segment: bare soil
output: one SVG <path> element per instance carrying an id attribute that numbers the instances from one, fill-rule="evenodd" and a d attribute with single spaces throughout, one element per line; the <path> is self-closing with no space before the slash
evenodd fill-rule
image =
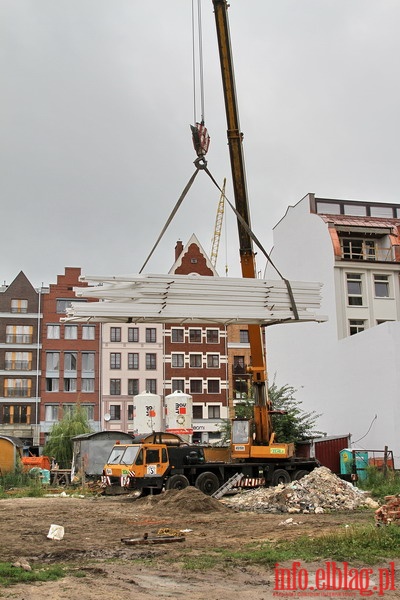
<path id="1" fill-rule="evenodd" d="M 92 600 L 102 598 L 109 600 L 131 599 L 140 600 L 178 599 L 203 600 L 269 600 L 274 598 L 274 570 L 270 567 L 244 565 L 239 568 L 225 567 L 223 571 L 215 567 L 204 571 L 183 569 L 183 556 L 198 557 L 214 548 L 225 548 L 233 551 L 243 549 L 247 544 L 256 543 L 273 544 L 278 540 L 293 538 L 301 535 L 316 536 L 343 529 L 345 525 L 374 522 L 374 511 L 346 512 L 314 515 L 262 514 L 235 511 L 219 501 L 206 497 L 192 487 L 181 492 L 171 491 L 161 496 L 138 499 L 127 497 L 89 497 L 13 498 L 0 500 L 0 561 L 15 561 L 24 557 L 30 564 L 57 563 L 68 564 L 85 573 L 85 578 L 69 576 L 56 582 L 12 586 L 0 590 L 0 597 L 17 600 Z M 156 535 L 160 529 L 179 530 L 191 529 L 185 535 L 185 541 L 159 545 L 127 545 L 122 539 Z M 65 532 L 64 539 L 57 541 L 46 538 L 51 524 L 63 525 Z M 385 592 L 385 598 L 400 598 L 399 591 Z M 291 515 L 297 525 L 285 525 L 281 523 Z M 314 564 L 305 566 L 314 571 L 320 565 Z"/>

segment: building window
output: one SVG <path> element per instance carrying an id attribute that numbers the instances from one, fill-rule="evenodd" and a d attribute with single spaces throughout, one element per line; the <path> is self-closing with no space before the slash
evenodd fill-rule
<path id="1" fill-rule="evenodd" d="M 220 355 L 218 354 L 207 354 L 207 368 L 219 368 L 220 366 Z"/>
<path id="2" fill-rule="evenodd" d="M 46 355 L 46 371 L 49 372 L 58 372 L 59 370 L 59 357 L 60 353 L 58 352 L 47 352 Z"/>
<path id="3" fill-rule="evenodd" d="M 363 306 L 362 287 L 362 275 L 355 273 L 347 273 L 347 281 L 348 303 L 351 306 Z"/>
<path id="4" fill-rule="evenodd" d="M 146 370 L 156 370 L 156 354 L 154 353 L 146 353 Z"/>
<path id="5" fill-rule="evenodd" d="M 208 418 L 211 419 L 219 419 L 220 417 L 220 406 L 218 406 L 208 405 Z"/>
<path id="6" fill-rule="evenodd" d="M 82 339 L 85 340 L 94 340 L 95 338 L 95 326 L 83 325 L 82 328 Z"/>
<path id="7" fill-rule="evenodd" d="M 220 380 L 218 379 L 208 379 L 207 382 L 207 393 L 210 394 L 219 394 L 220 392 Z"/>
<path id="8" fill-rule="evenodd" d="M 49 422 L 53 422 L 58 421 L 58 405 L 46 405 L 45 408 L 45 421 Z"/>
<path id="9" fill-rule="evenodd" d="M 139 394 L 139 379 L 128 379 L 128 395 L 135 396 Z"/>
<path id="10" fill-rule="evenodd" d="M 155 343 L 156 341 L 156 328 L 146 328 L 145 337 L 147 343 Z"/>
<path id="11" fill-rule="evenodd" d="M 64 392 L 76 392 L 77 390 L 77 379 L 75 378 L 64 378 Z"/>
<path id="12" fill-rule="evenodd" d="M 179 391 L 184 392 L 185 390 L 185 380 L 183 379 L 172 379 L 171 382 L 172 393 L 173 392 Z"/>
<path id="13" fill-rule="evenodd" d="M 93 352 L 83 352 L 82 355 L 82 373 L 94 373 L 95 369 L 95 353 Z"/>
<path id="14" fill-rule="evenodd" d="M 380 298 L 389 298 L 389 275 L 384 275 L 374 274 L 374 285 L 375 297 Z"/>
<path id="15" fill-rule="evenodd" d="M 184 339 L 184 329 L 182 328 L 172 328 L 171 331 L 171 342 L 176 343 L 183 343 Z"/>
<path id="16" fill-rule="evenodd" d="M 110 356 L 110 369 L 121 369 L 121 353 L 111 353 Z"/>
<path id="17" fill-rule="evenodd" d="M 121 420 L 121 406 L 119 405 L 110 405 L 109 408 L 110 419 L 113 420 Z"/>
<path id="18" fill-rule="evenodd" d="M 31 407 L 26 405 L 4 405 L 2 408 L 2 422 L 5 424 L 31 424 Z"/>
<path id="19" fill-rule="evenodd" d="M 201 368 L 202 366 L 202 354 L 192 354 L 192 352 L 189 356 L 189 364 L 191 368 Z"/>
<path id="20" fill-rule="evenodd" d="M 128 369 L 132 370 L 132 369 L 136 370 L 139 369 L 139 353 L 128 353 Z"/>
<path id="21" fill-rule="evenodd" d="M 155 379 L 146 379 L 146 391 L 150 393 L 157 394 L 157 380 Z"/>
<path id="22" fill-rule="evenodd" d="M 219 330 L 217 329 L 207 329 L 206 332 L 206 337 L 207 343 L 218 343 L 219 341 Z"/>
<path id="23" fill-rule="evenodd" d="M 11 302 L 11 313 L 27 313 L 28 311 L 28 300 L 24 299 L 12 299 Z"/>
<path id="24" fill-rule="evenodd" d="M 77 353 L 75 352 L 65 352 L 64 355 L 64 372 L 71 373 L 76 373 L 77 371 Z"/>
<path id="25" fill-rule="evenodd" d="M 193 405 L 192 409 L 193 413 L 193 419 L 202 419 L 203 417 L 203 405 Z"/>
<path id="26" fill-rule="evenodd" d="M 247 329 L 243 330 L 240 330 L 240 343 L 249 343 L 249 333 Z"/>
<path id="27" fill-rule="evenodd" d="M 128 342 L 139 342 L 139 328 L 137 327 L 129 327 L 128 330 Z"/>
<path id="28" fill-rule="evenodd" d="M 131 403 L 131 405 L 128 405 L 128 421 L 133 421 L 134 417 L 134 407 Z"/>
<path id="29" fill-rule="evenodd" d="M 111 327 L 110 330 L 110 341 L 113 342 L 121 342 L 121 327 Z"/>
<path id="30" fill-rule="evenodd" d="M 110 382 L 110 395 L 121 395 L 121 379 L 111 379 Z"/>
<path id="31" fill-rule="evenodd" d="M 59 390 L 59 379 L 57 378 L 46 378 L 46 391 L 49 392 L 58 392 Z"/>
<path id="32" fill-rule="evenodd" d="M 78 335 L 77 336 L 78 329 L 76 325 L 65 325 L 64 330 L 64 339 L 77 339 Z"/>
<path id="33" fill-rule="evenodd" d="M 350 335 L 354 335 L 360 332 L 365 330 L 365 321 L 363 320 L 350 320 L 349 323 L 349 329 Z"/>
<path id="34" fill-rule="evenodd" d="M 5 370 L 32 370 L 32 352 L 5 352 Z"/>
<path id="35" fill-rule="evenodd" d="M 47 325 L 47 339 L 60 339 L 60 325 L 49 325 L 51 324 Z"/>
<path id="36" fill-rule="evenodd" d="M 201 343 L 202 339 L 202 330 L 200 329 L 189 328 L 189 342 L 192 343 Z"/>
<path id="37" fill-rule="evenodd" d="M 33 327 L 29 325 L 6 325 L 6 343 L 19 344 L 31 344 L 33 340 Z"/>
<path id="38" fill-rule="evenodd" d="M 94 420 L 94 406 L 90 404 L 86 404 L 88 405 L 82 405 L 82 410 L 85 411 L 87 420 L 92 421 Z"/>
<path id="39" fill-rule="evenodd" d="M 32 381 L 29 379 L 4 379 L 4 397 L 31 397 L 31 393 Z"/>
<path id="40" fill-rule="evenodd" d="M 81 381 L 81 391 L 84 393 L 91 393 L 95 391 L 95 384 L 94 386 L 95 381 L 94 378 L 82 378 Z"/>
<path id="41" fill-rule="evenodd" d="M 246 399 L 248 396 L 248 380 L 240 378 L 235 378 L 233 383 L 234 387 L 234 397 L 237 399 Z"/>
<path id="42" fill-rule="evenodd" d="M 233 372 L 237 374 L 244 374 L 245 372 L 245 357 L 243 356 L 234 356 L 233 363 Z"/>
<path id="43" fill-rule="evenodd" d="M 171 366 L 175 368 L 183 368 L 184 366 L 184 354 L 182 353 L 172 353 L 171 358 Z"/>
<path id="44" fill-rule="evenodd" d="M 193 394 L 199 394 L 203 393 L 203 380 L 201 379 L 190 379 L 190 393 Z"/>
<path id="45" fill-rule="evenodd" d="M 376 241 L 372 240 L 355 239 L 347 238 L 341 238 L 342 254 L 342 258 L 346 260 L 363 260 L 372 261 L 376 260 Z"/>

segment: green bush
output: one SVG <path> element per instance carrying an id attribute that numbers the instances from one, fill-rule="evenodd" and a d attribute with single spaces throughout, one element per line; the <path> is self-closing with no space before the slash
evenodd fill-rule
<path id="1" fill-rule="evenodd" d="M 369 491 L 373 497 L 377 498 L 381 501 L 383 501 L 384 497 L 390 495 L 395 495 L 400 494 L 400 473 L 391 469 L 387 469 L 386 473 L 374 466 L 368 466 L 366 470 L 367 472 L 367 476 L 365 480 L 359 481 L 359 486 L 361 489 Z"/>

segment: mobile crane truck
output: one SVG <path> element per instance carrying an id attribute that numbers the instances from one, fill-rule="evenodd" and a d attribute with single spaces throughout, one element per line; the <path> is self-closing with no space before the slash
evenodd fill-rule
<path id="1" fill-rule="evenodd" d="M 132 444 L 116 444 L 104 468 L 103 479 L 109 489 L 124 491 L 134 490 L 158 492 L 164 489 L 181 489 L 191 484 L 210 496 L 221 486 L 237 475 L 239 485 L 249 487 L 275 485 L 299 479 L 320 464 L 316 459 L 298 458 L 294 456 L 294 444 L 276 443 L 271 421 L 272 408 L 268 398 L 266 370 L 261 327 L 257 325 L 248 325 L 251 353 L 251 367 L 254 402 L 254 415 L 252 420 L 238 419 L 232 420 L 231 447 L 225 450 L 225 455 L 215 455 L 220 449 L 185 444 L 176 436 L 160 433 L 156 433 L 134 439 Z M 227 133 L 239 236 L 242 277 L 247 278 L 256 278 L 257 274 L 252 238 L 242 142 L 243 137 L 240 131 L 228 18 L 228 5 L 226 0 L 213 0 L 222 77 L 227 125 Z"/>

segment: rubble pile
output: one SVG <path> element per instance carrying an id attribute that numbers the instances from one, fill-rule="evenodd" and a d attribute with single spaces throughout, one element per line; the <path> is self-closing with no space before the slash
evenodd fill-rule
<path id="1" fill-rule="evenodd" d="M 400 525 L 400 495 L 393 495 L 391 496 L 385 496 L 385 504 L 376 510 L 375 515 L 376 524 L 379 525 L 394 523 L 397 525 Z"/>
<path id="2" fill-rule="evenodd" d="M 176 514 L 224 512 L 230 510 L 217 500 L 206 495 L 195 487 L 190 486 L 181 490 L 173 489 L 159 495 L 149 496 L 138 500 L 138 503 L 145 503 L 152 507 L 161 508 L 164 514 Z"/>
<path id="3" fill-rule="evenodd" d="M 361 491 L 349 483 L 342 480 L 325 467 L 319 467 L 299 480 L 286 485 L 282 484 L 271 488 L 261 488 L 241 493 L 230 499 L 224 499 L 224 503 L 228 504 L 241 510 L 263 513 L 322 513 L 326 511 L 351 510 L 364 506 L 368 506 L 376 509 L 379 505 Z"/>

